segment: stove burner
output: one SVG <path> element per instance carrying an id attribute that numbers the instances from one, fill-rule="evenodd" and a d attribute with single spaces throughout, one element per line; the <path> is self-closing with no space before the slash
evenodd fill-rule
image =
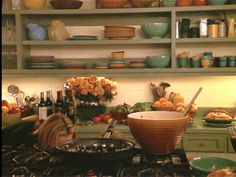
<path id="1" fill-rule="evenodd" d="M 70 177 L 160 177 L 192 177 L 189 163 L 185 153 L 183 149 L 176 150 L 168 154 L 153 155 L 144 153 L 142 149 L 135 150 L 135 154 L 133 157 L 133 161 L 125 164 L 116 164 L 111 168 L 107 168 L 104 163 L 103 168 L 90 169 L 89 167 L 85 168 L 81 166 L 84 164 L 76 164 L 76 162 L 68 163 L 64 162 L 61 158 L 57 156 L 53 152 L 44 150 L 39 148 L 22 146 L 16 147 L 6 146 L 2 146 L 2 160 L 3 164 L 2 169 L 2 176 L 27 177 L 55 177 L 59 176 Z"/>

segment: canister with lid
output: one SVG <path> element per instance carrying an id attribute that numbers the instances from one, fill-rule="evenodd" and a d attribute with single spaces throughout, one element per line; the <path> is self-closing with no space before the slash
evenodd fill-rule
<path id="1" fill-rule="evenodd" d="M 227 36 L 226 33 L 226 27 L 225 20 L 224 19 L 220 19 L 219 24 L 219 26 L 218 31 L 219 29 L 218 33 L 219 37 L 221 37 L 222 38 Z"/>
<path id="2" fill-rule="evenodd" d="M 207 68 L 212 66 L 213 64 L 213 53 L 211 52 L 204 52 L 201 60 L 201 65 L 203 68 Z"/>
<path id="3" fill-rule="evenodd" d="M 217 22 L 214 20 L 210 20 L 208 21 L 208 25 L 207 30 L 208 28 L 207 33 L 209 38 L 218 38 L 219 34 L 218 35 L 219 30 L 219 26 Z"/>

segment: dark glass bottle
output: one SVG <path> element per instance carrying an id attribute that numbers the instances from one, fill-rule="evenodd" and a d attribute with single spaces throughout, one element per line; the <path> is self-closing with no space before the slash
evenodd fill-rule
<path id="1" fill-rule="evenodd" d="M 61 89 L 60 91 L 57 91 L 57 97 L 55 105 L 55 113 L 61 112 L 59 113 L 65 114 L 64 103 Z"/>
<path id="2" fill-rule="evenodd" d="M 66 106 L 67 110 L 66 108 L 66 114 L 68 118 L 70 118 L 74 125 L 75 123 L 75 114 L 76 116 L 75 111 L 75 106 L 73 98 L 72 92 L 71 90 L 67 90 L 67 93 L 68 97 L 67 95 Z"/>
<path id="3" fill-rule="evenodd" d="M 51 98 L 51 92 L 49 89 L 46 93 L 46 99 L 45 103 L 47 108 L 47 116 L 51 116 L 49 115 L 53 114 L 53 102 Z"/>
<path id="4" fill-rule="evenodd" d="M 38 111 L 39 119 L 44 119 L 44 121 L 47 117 L 47 110 L 46 103 L 44 99 L 44 92 L 40 92 L 40 101 L 38 105 Z"/>

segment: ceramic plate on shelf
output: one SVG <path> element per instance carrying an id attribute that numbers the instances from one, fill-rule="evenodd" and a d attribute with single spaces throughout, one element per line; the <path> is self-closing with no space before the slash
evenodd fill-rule
<path id="1" fill-rule="evenodd" d="M 71 40 L 97 40 L 97 36 L 87 35 L 75 35 L 70 38 L 68 39 Z"/>

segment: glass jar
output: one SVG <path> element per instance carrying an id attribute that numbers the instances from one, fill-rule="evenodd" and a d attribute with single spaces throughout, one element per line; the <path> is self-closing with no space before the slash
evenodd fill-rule
<path id="1" fill-rule="evenodd" d="M 79 119 L 80 122 L 83 122 L 92 121 L 93 117 L 98 116 L 101 114 L 104 114 L 106 109 L 106 105 L 97 101 L 84 101 L 76 100 L 76 109 L 77 113 L 76 118 Z"/>

